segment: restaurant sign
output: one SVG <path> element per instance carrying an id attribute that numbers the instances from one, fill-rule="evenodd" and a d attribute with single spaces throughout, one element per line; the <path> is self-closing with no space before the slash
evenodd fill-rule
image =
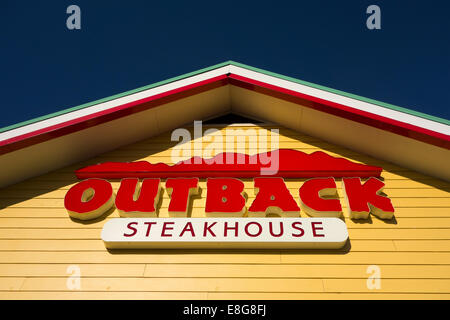
<path id="1" fill-rule="evenodd" d="M 170 166 L 162 163 L 153 164 L 143 161 L 126 163 L 120 162 L 108 162 L 83 168 L 76 171 L 77 178 L 84 180 L 71 187 L 65 197 L 64 205 L 73 219 L 88 220 L 99 218 L 115 205 L 121 218 L 108 220 L 103 227 L 102 238 L 107 248 L 302 248 L 306 249 L 339 248 L 345 245 L 348 235 L 346 224 L 341 220 L 342 208 L 335 179 L 342 179 L 342 188 L 350 219 L 367 219 L 370 213 L 382 219 L 393 218 L 394 209 L 389 198 L 381 194 L 385 184 L 379 179 L 382 168 L 355 163 L 343 158 L 336 158 L 319 151 L 309 154 L 287 148 L 251 156 L 237 153 L 222 153 L 210 159 L 195 157 Z M 188 218 L 189 200 L 200 193 L 199 181 L 206 178 L 205 218 Z M 157 206 L 163 191 L 161 179 L 166 179 L 165 188 L 170 198 L 168 209 L 169 218 L 158 218 Z M 298 190 L 299 204 L 286 186 L 284 179 L 306 179 Z M 243 178 L 253 178 L 255 198 L 248 207 Z M 267 158 L 277 159 L 276 171 L 269 172 L 265 171 Z M 116 195 L 109 179 L 120 179 L 121 183 Z M 300 217 L 302 210 L 308 217 Z"/>

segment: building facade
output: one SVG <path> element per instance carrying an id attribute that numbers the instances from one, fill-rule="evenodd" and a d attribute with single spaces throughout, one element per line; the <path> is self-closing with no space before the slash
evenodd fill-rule
<path id="1" fill-rule="evenodd" d="M 6 299 L 450 299 L 450 130 L 449 121 L 293 79 L 233 62 L 228 62 L 4 129 L 0 134 L 0 161 L 2 169 L 0 176 L 0 298 Z M 143 161 L 172 165 L 195 156 L 206 158 L 228 151 L 250 155 L 280 149 L 297 150 L 309 155 L 318 151 L 335 158 L 346 159 L 353 163 L 383 168 L 377 180 L 384 183 L 383 196 L 390 200 L 394 209 L 393 217 L 384 220 L 372 212 L 366 219 L 351 219 L 342 178 L 336 178 L 337 194 L 343 212 L 340 217 L 348 229 L 348 239 L 342 248 L 328 249 L 268 247 L 248 248 L 197 248 L 107 249 L 101 235 L 103 227 L 111 219 L 123 219 L 115 206 L 92 220 L 79 220 L 69 215 L 65 201 L 69 190 L 81 181 L 76 173 L 79 169 L 105 162 L 125 163 Z M 190 199 L 185 218 L 206 218 L 207 177 L 199 177 L 199 195 Z M 170 194 L 164 186 L 168 178 L 161 178 L 161 200 L 155 204 L 157 218 L 169 218 Z M 245 184 L 246 210 L 241 219 L 248 219 L 248 210 L 257 195 L 252 177 L 237 177 Z M 300 208 L 299 189 L 309 178 L 284 177 L 284 183 Z M 117 178 L 106 178 L 117 195 L 121 181 Z M 311 218 L 301 207 L 299 218 Z M 231 149 L 227 149 L 227 136 L 232 137 Z M 275 218 L 277 214 L 269 213 L 267 219 Z M 240 116 L 222 117 L 231 113 Z"/>

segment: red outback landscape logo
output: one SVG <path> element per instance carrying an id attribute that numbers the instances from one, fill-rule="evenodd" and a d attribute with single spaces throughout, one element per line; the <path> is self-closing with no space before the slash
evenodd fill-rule
<path id="1" fill-rule="evenodd" d="M 383 220 L 393 218 L 394 209 L 389 198 L 380 194 L 385 186 L 379 178 L 383 168 L 354 163 L 344 158 L 336 158 L 319 151 L 309 154 L 287 148 L 251 156 L 238 153 L 221 153 L 210 159 L 194 157 L 171 166 L 163 163 L 153 164 L 143 161 L 126 163 L 122 162 L 108 162 L 86 167 L 76 171 L 77 178 L 84 180 L 70 188 L 65 197 L 64 205 L 70 216 L 75 219 L 89 220 L 98 218 L 115 205 L 121 218 L 107 220 L 102 231 L 102 238 L 107 248 L 272 248 L 340 248 L 345 245 L 348 235 L 346 225 L 341 219 L 342 207 L 337 195 L 336 178 L 342 179 L 342 189 L 351 219 L 367 219 L 370 212 Z M 199 194 L 199 178 L 206 178 L 206 193 L 205 218 L 191 218 L 187 216 L 190 197 Z M 161 179 L 166 179 L 165 187 L 170 199 L 168 208 L 169 218 L 158 218 L 156 206 L 162 194 Z M 298 190 L 299 205 L 286 186 L 283 178 L 308 178 Z M 262 174 L 265 165 L 261 159 L 271 158 L 273 152 L 277 152 L 278 170 L 269 177 Z M 238 178 L 253 178 L 255 198 L 247 209 L 244 183 Z M 120 186 L 115 196 L 111 183 L 104 179 L 121 179 Z M 300 218 L 302 210 L 309 218 Z M 367 179 L 363 184 L 361 178 Z"/>

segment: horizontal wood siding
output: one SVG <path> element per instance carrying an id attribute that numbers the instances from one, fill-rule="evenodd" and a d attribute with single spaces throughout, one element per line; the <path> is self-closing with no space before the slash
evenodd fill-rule
<path id="1" fill-rule="evenodd" d="M 119 217 L 116 210 L 94 221 L 81 223 L 70 219 L 63 205 L 64 194 L 77 181 L 74 172 L 77 168 L 105 161 L 131 161 L 144 160 L 171 163 L 172 150 L 177 142 L 171 142 L 169 133 L 124 147 L 92 159 L 0 190 L 0 299 L 290 299 L 450 299 L 450 184 L 287 129 L 267 126 L 218 127 L 221 131 L 243 129 L 252 136 L 279 128 L 279 147 L 300 150 L 306 152 L 323 151 L 333 156 L 346 158 L 356 162 L 382 166 L 386 187 L 384 192 L 391 198 L 396 211 L 392 221 L 383 221 L 373 217 L 364 221 L 353 221 L 348 218 L 343 200 L 344 218 L 348 228 L 350 240 L 343 249 L 319 251 L 271 250 L 183 250 L 107 251 L 99 236 L 106 220 Z M 204 217 L 206 182 L 201 179 L 202 197 L 192 201 L 191 217 Z M 379 266 L 381 273 L 381 289 L 369 289 L 367 268 L 372 265 Z M 70 269 L 74 264 L 81 271 L 81 290 L 70 290 L 67 285 Z M 287 185 L 298 202 L 298 189 L 304 181 L 287 179 Z M 165 191 L 160 204 L 160 217 L 166 217 L 169 198 Z M 253 185 L 251 179 L 244 179 L 249 205 L 254 197 Z M 255 153 L 261 151 L 244 145 L 237 152 Z M 116 192 L 120 182 L 112 181 L 113 188 Z M 342 201 L 341 181 L 338 181 L 339 195 Z"/>

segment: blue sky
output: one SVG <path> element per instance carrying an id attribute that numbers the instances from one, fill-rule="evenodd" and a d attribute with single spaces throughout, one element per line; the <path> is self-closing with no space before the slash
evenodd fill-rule
<path id="1" fill-rule="evenodd" d="M 0 127 L 6 126 L 135 88 L 229 60 L 235 61 L 318 84 L 401 106 L 444 118 L 450 119 L 450 3 L 443 1 L 197 1 L 170 2 L 130 1 L 9 1 L 1 0 L 0 5 L 0 53 L 2 109 Z M 67 30 L 66 25 L 66 7 L 76 3 L 81 9 L 81 30 Z M 366 7 L 376 3 L 381 9 L 381 30 L 367 30 L 366 25 Z"/>

